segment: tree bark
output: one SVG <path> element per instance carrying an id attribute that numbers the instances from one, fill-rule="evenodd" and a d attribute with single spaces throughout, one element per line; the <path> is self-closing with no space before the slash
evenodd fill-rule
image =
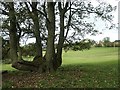
<path id="1" fill-rule="evenodd" d="M 22 55 L 22 49 L 19 45 L 18 48 L 18 53 L 19 51 L 18 56 L 18 60 L 23 60 Z"/>
<path id="2" fill-rule="evenodd" d="M 64 16 L 63 12 L 60 12 L 60 34 L 57 48 L 57 67 L 59 67 L 62 63 L 62 49 L 64 41 Z"/>
<path id="3" fill-rule="evenodd" d="M 56 68 L 60 66 L 61 66 L 62 62 L 62 49 L 64 42 L 64 19 L 65 13 L 67 9 L 68 3 L 66 3 L 65 7 L 62 8 L 61 3 L 60 1 L 58 4 L 58 5 L 60 16 L 60 32 L 58 44 L 57 49 L 57 57 Z"/>
<path id="4" fill-rule="evenodd" d="M 18 60 L 23 60 L 22 55 L 22 48 L 20 47 L 20 43 L 19 42 L 21 37 L 22 29 L 21 30 L 20 26 L 18 22 L 15 23 L 18 25 L 16 25 L 19 30 L 19 32 L 17 36 L 17 42 L 18 54 Z"/>
<path id="5" fill-rule="evenodd" d="M 55 15 L 54 6 L 54 2 L 47 2 L 47 6 L 48 10 L 47 8 L 48 12 L 48 17 L 49 21 L 47 21 L 48 36 L 47 43 L 47 48 L 45 57 L 46 59 L 46 71 L 50 72 L 54 71 L 53 64 L 54 57 L 55 53 L 54 43 L 55 33 Z"/>
<path id="6" fill-rule="evenodd" d="M 55 9 L 54 7 L 55 3 L 53 2 L 47 2 L 47 6 L 48 20 L 46 21 L 47 25 L 48 34 L 47 45 L 46 53 L 44 57 L 42 58 L 41 59 L 42 55 L 42 51 L 38 52 L 40 51 L 36 52 L 38 53 L 32 62 L 24 61 L 19 61 L 13 64 L 13 68 L 14 67 L 20 70 L 31 71 L 48 72 L 52 72 L 56 70 L 57 70 L 57 68 L 61 65 L 62 61 L 62 49 L 64 41 L 64 11 L 61 11 L 60 14 L 60 34 L 58 46 L 57 50 L 57 54 L 55 54 L 54 40 L 55 36 Z M 34 11 L 32 12 L 33 14 L 33 16 L 32 16 L 35 27 L 35 31 L 34 31 L 36 39 L 36 44 L 38 45 L 36 49 L 39 50 L 41 47 L 41 41 L 39 27 L 38 15 L 36 11 L 34 10 L 35 6 L 34 8 L 35 2 L 32 6 L 32 7 Z M 42 63 L 40 62 L 41 60 L 42 62 Z"/>
<path id="7" fill-rule="evenodd" d="M 30 71 L 46 72 L 53 72 L 54 70 L 53 64 L 55 52 L 54 44 L 55 32 L 55 17 L 54 6 L 54 2 L 48 2 L 47 4 L 48 10 L 47 8 L 48 12 L 48 19 L 50 20 L 47 20 L 48 37 L 47 42 L 47 48 L 45 56 L 42 58 L 41 59 L 42 55 L 42 49 L 41 50 L 40 52 L 40 48 L 42 48 L 41 46 L 41 41 L 39 27 L 38 14 L 36 10 L 35 12 L 36 8 L 35 3 L 32 3 L 32 11 L 33 9 L 32 14 L 33 14 L 32 17 L 34 24 L 35 29 L 34 33 L 36 38 L 36 45 L 37 45 L 36 49 L 37 51 L 38 49 L 37 54 L 33 61 L 32 62 L 24 61 L 25 60 L 21 61 L 15 62 L 12 66 L 17 69 L 21 70 Z M 42 62 L 44 63 L 41 63 Z"/>
<path id="8" fill-rule="evenodd" d="M 36 40 L 36 56 L 38 56 L 42 57 L 42 47 L 40 33 L 40 32 L 39 28 L 40 30 L 39 21 L 37 9 L 37 2 L 32 2 L 32 13 L 33 13 L 32 17 L 34 24 L 34 33 Z"/>
<path id="9" fill-rule="evenodd" d="M 37 9 L 37 2 L 32 2 L 32 7 L 31 5 L 32 9 L 32 12 L 30 12 L 30 15 L 34 23 L 34 33 L 36 40 L 36 53 L 35 57 L 32 62 L 28 61 L 26 61 L 21 58 L 21 61 L 18 61 L 12 64 L 12 68 L 13 67 L 19 70 L 28 71 L 45 72 L 44 71 L 44 66 L 45 60 L 46 59 L 42 58 L 42 47 L 40 33 L 40 32 L 39 28 L 40 30 L 39 21 Z"/>
<path id="10" fill-rule="evenodd" d="M 26 71 L 38 72 L 43 73 L 41 72 L 45 72 L 45 64 L 44 66 L 45 62 L 45 59 L 40 57 L 41 56 L 34 56 L 36 57 L 32 60 L 34 61 L 27 61 L 23 60 L 17 61 L 16 62 L 12 64 L 12 68 L 13 67 L 19 70 Z"/>
<path id="11" fill-rule="evenodd" d="M 16 19 L 15 15 L 14 6 L 13 2 L 9 2 L 9 10 L 10 24 L 9 32 L 10 36 L 10 57 L 13 62 L 17 61 L 18 60 L 17 49 L 17 32 L 16 23 Z"/>

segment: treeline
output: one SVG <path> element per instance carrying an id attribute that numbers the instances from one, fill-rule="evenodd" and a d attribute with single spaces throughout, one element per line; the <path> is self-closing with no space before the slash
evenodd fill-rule
<path id="1" fill-rule="evenodd" d="M 120 47 L 120 40 L 117 40 L 113 42 L 109 42 L 105 43 L 101 41 L 94 46 L 97 47 Z"/>
<path id="2" fill-rule="evenodd" d="M 111 42 L 109 37 L 105 37 L 105 39 L 104 37 L 102 41 L 99 41 L 99 43 L 96 43 L 95 46 L 98 47 L 120 47 L 120 40 L 116 40 L 113 42 Z"/>
<path id="3" fill-rule="evenodd" d="M 78 42 L 79 41 L 77 41 L 73 43 L 64 43 L 63 48 L 63 49 L 66 53 L 68 50 L 72 50 L 76 51 L 80 50 L 79 51 L 87 49 L 85 50 L 88 50 L 92 47 L 120 47 L 120 40 L 116 40 L 113 42 L 108 41 L 110 40 L 104 39 L 103 40 L 98 42 L 98 43 L 93 40 L 87 39 L 85 39 Z M 21 53 L 22 55 L 20 56 L 27 57 L 34 56 L 35 53 L 37 53 L 35 49 L 35 45 L 36 47 L 35 43 L 29 43 L 29 44 L 22 46 L 21 47 Z M 9 40 L 6 40 L 2 38 L 2 56 L 3 64 L 6 59 L 7 63 L 9 63 L 12 61 L 8 60 L 10 56 L 9 54 L 10 54 Z M 43 46 L 43 50 L 46 51 L 46 48 L 47 47 Z M 57 48 L 57 44 L 55 44 L 55 48 Z M 20 54 L 18 51 L 18 55 L 20 55 Z"/>

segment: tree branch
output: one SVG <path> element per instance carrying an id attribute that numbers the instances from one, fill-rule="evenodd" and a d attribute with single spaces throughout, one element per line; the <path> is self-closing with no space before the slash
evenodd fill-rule
<path id="1" fill-rule="evenodd" d="M 3 14 L 9 16 L 8 11 L 7 13 L 4 9 L 3 11 L 0 7 L 1 12 L 0 13 L 1 14 Z"/>
<path id="2" fill-rule="evenodd" d="M 20 39 L 22 31 L 22 29 L 20 27 L 19 23 L 17 21 L 17 26 L 20 32 L 19 31 L 18 39 Z"/>
<path id="3" fill-rule="evenodd" d="M 33 7 L 31 3 L 29 1 L 30 6 L 35 10 L 37 11 L 44 16 L 45 16 L 46 20 L 49 22 L 50 22 L 46 14 L 43 12 Z"/>
<path id="4" fill-rule="evenodd" d="M 44 2 L 43 9 L 44 12 L 47 17 L 47 15 L 45 7 L 45 3 L 47 2 Z"/>
<path id="5" fill-rule="evenodd" d="M 5 8 L 5 10 L 8 6 L 7 3 L 0 1 L 0 2 Z"/>
<path id="6" fill-rule="evenodd" d="M 64 9 L 64 13 L 68 12 L 67 11 L 68 5 L 70 3 L 66 2 Z M 70 5 L 70 7 L 71 7 L 71 6 Z"/>
<path id="7" fill-rule="evenodd" d="M 70 9 L 69 20 L 68 18 L 67 30 L 66 34 L 64 38 L 66 39 L 69 31 L 69 29 L 71 22 L 72 15 L 71 14 L 71 9 Z M 70 8 L 71 8 L 72 5 L 70 1 Z"/>
<path id="8" fill-rule="evenodd" d="M 27 2 L 25 2 L 25 4 L 29 13 L 31 13 L 31 12 L 28 6 Z"/>
<path id="9" fill-rule="evenodd" d="M 58 2 L 58 8 L 60 12 L 62 11 L 61 2 Z"/>

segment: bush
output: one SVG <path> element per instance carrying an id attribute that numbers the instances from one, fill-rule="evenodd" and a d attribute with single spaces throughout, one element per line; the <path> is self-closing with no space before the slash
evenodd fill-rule
<path id="1" fill-rule="evenodd" d="M 102 44 L 96 44 L 95 47 L 103 47 Z"/>
<path id="2" fill-rule="evenodd" d="M 34 56 L 36 52 L 35 48 L 35 44 L 33 43 L 31 43 L 22 47 L 22 55 L 25 56 L 29 56 L 27 55 L 31 56 Z"/>

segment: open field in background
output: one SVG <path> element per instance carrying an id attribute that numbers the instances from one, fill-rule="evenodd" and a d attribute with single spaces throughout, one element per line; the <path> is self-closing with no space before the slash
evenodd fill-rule
<path id="1" fill-rule="evenodd" d="M 93 64 L 97 63 L 96 64 L 101 62 L 105 63 L 103 62 L 112 61 L 117 61 L 118 59 L 118 48 L 91 48 L 90 50 L 78 51 L 70 51 L 67 53 L 63 53 L 63 65 L 66 64 L 64 65 L 69 64 L 81 64 L 86 63 L 90 64 L 95 63 Z"/>
<path id="2" fill-rule="evenodd" d="M 68 51 L 66 54 L 63 50 L 63 63 L 61 67 L 57 70 L 57 72 L 49 74 L 30 73 L 26 72 L 21 72 L 17 71 L 11 67 L 10 66 L 9 64 L 7 65 L 4 64 L 2 69 L 4 70 L 8 70 L 11 71 L 7 74 L 9 75 L 3 75 L 3 87 L 43 87 L 48 88 L 52 87 L 56 87 L 61 88 L 59 87 L 74 88 L 80 88 L 78 87 L 84 88 L 88 87 L 91 88 L 95 87 L 100 88 L 117 88 L 118 86 L 118 48 L 91 48 L 90 50 L 78 51 Z M 29 59 L 31 59 L 30 57 Z"/>
<path id="3" fill-rule="evenodd" d="M 116 62 L 117 64 L 118 58 L 118 48 L 108 48 L 104 47 L 106 48 L 91 48 L 90 50 L 78 51 L 69 51 L 65 53 L 63 50 L 63 60 L 62 65 L 68 65 L 72 64 L 70 65 L 74 64 L 72 65 L 77 64 L 99 64 L 100 62 L 102 63 L 107 62 L 108 64 L 111 60 L 111 62 Z M 5 64 L 3 65 L 2 66 L 2 70 L 16 70 L 12 68 L 10 64 Z M 24 57 L 25 60 L 28 60 L 30 61 L 34 58 L 32 57 L 28 58 Z"/>

